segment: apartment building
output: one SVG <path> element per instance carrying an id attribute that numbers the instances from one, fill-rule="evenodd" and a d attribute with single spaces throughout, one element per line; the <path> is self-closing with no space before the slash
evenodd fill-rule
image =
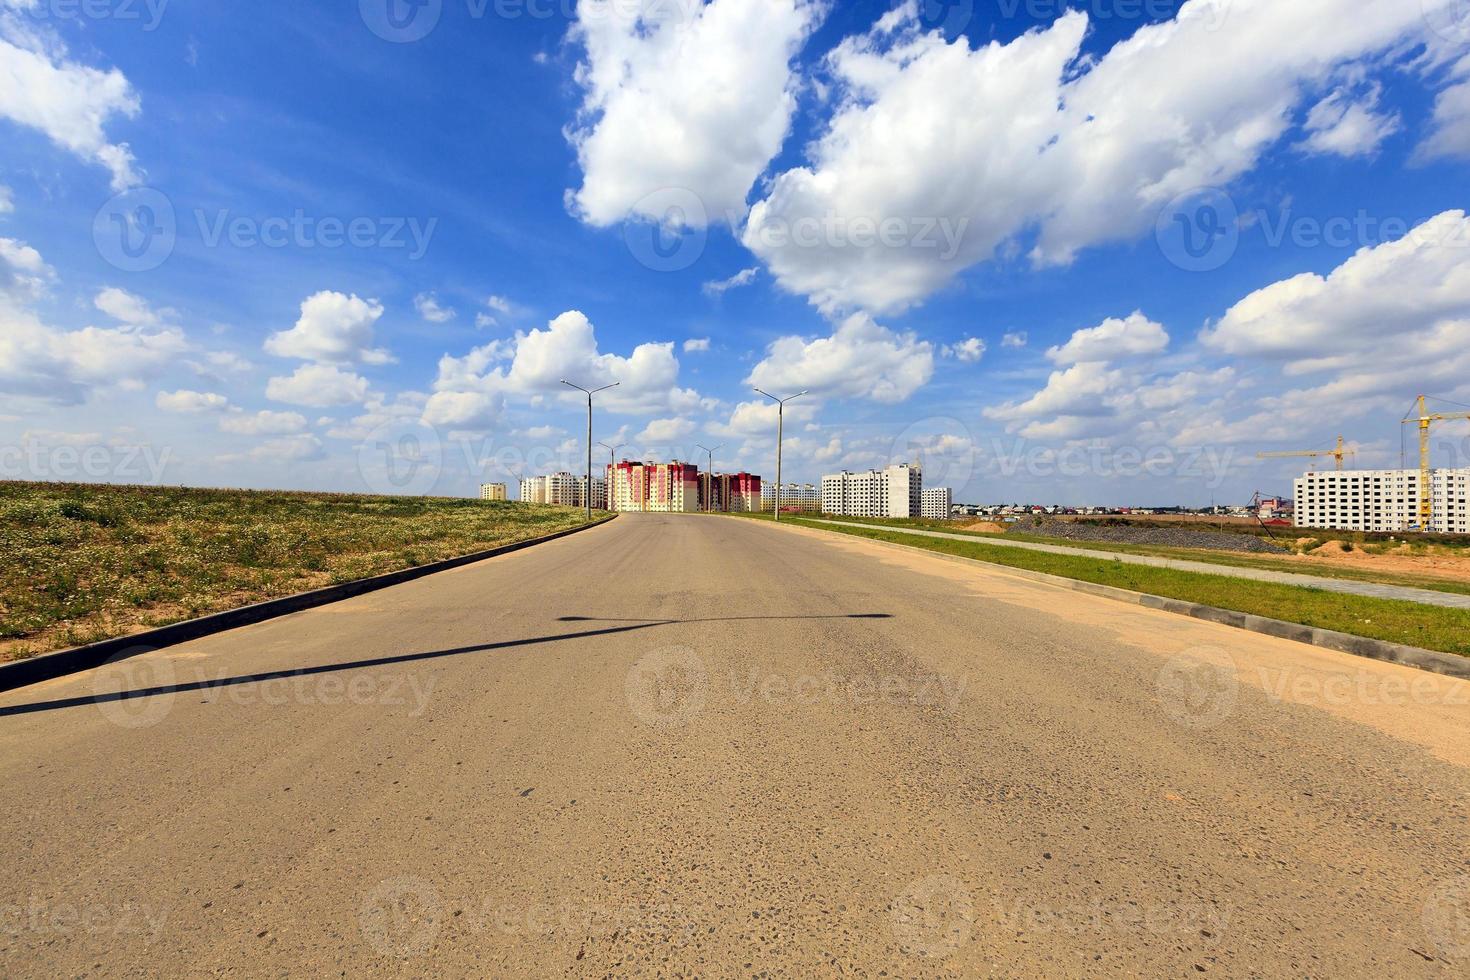
<path id="1" fill-rule="evenodd" d="M 622 461 L 607 467 L 607 480 L 609 509 L 628 512 L 694 512 L 700 509 L 701 499 L 699 474 L 696 466 L 676 461 L 665 463 L 646 463 L 635 461 Z"/>
<path id="2" fill-rule="evenodd" d="M 554 474 L 527 478 L 520 480 L 520 498 L 522 502 L 572 507 L 587 507 L 587 481 L 585 476 L 578 476 L 564 471 Z M 606 488 L 603 480 L 593 479 L 591 507 L 598 509 L 606 509 Z"/>
<path id="3" fill-rule="evenodd" d="M 508 498 L 508 489 L 506 483 L 483 483 L 480 488 L 480 499 L 491 501 L 506 501 Z"/>
<path id="4" fill-rule="evenodd" d="M 1297 527 L 1374 532 L 1395 532 L 1419 530 L 1419 469 L 1309 472 L 1295 481 L 1295 522 Z M 1432 520 L 1425 530 L 1441 533 L 1470 533 L 1470 513 L 1467 509 L 1467 499 L 1470 495 L 1470 468 L 1460 469 L 1436 469 L 1431 471 Z"/>
<path id="5" fill-rule="evenodd" d="M 821 488 L 812 484 L 793 483 L 784 484 L 780 492 L 782 512 L 791 511 L 818 513 L 822 510 Z M 773 511 L 775 506 L 775 484 L 765 484 L 761 489 L 761 511 L 766 512 Z"/>
<path id="6" fill-rule="evenodd" d="M 719 474 L 701 473 L 699 479 L 700 494 L 699 499 L 699 509 L 720 512 L 749 512 L 761 507 L 763 484 L 760 476 L 743 472 L 732 474 Z"/>
<path id="7" fill-rule="evenodd" d="M 952 512 L 952 493 L 949 487 L 924 489 L 922 493 L 921 516 L 927 519 L 942 520 L 950 520 Z"/>
<path id="8" fill-rule="evenodd" d="M 903 518 L 921 516 L 923 507 L 922 468 L 916 464 L 903 463 L 859 473 L 845 472 L 823 476 L 820 493 L 821 510 L 829 514 L 849 516 Z"/>

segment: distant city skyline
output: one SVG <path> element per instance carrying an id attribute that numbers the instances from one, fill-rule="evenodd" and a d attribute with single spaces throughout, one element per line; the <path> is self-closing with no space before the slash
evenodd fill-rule
<path id="1" fill-rule="evenodd" d="M 597 396 L 595 438 L 647 458 L 703 460 L 696 446 L 724 443 L 716 468 L 775 474 L 775 408 L 750 389 L 811 393 L 787 406 L 783 478 L 804 482 L 922 456 L 956 498 L 1199 504 L 1289 490 L 1301 467 L 1256 451 L 1326 449 L 1344 435 L 1364 468 L 1398 465 L 1402 416 L 1421 391 L 1470 405 L 1470 225 L 1463 188 L 1470 183 L 1470 38 L 1455 0 L 1364 4 L 1343 0 L 1216 0 L 1084 10 L 1057 6 L 909 3 L 713 0 L 639 18 L 638 4 L 506 9 L 430 3 L 385 19 L 376 5 L 139 5 L 131 18 L 110 6 L 10 2 L 0 18 L 0 69 L 18 89 L 0 108 L 0 477 L 474 495 L 480 482 L 585 466 L 584 403 L 558 379 L 621 386 Z M 1436 430 L 1436 466 L 1470 463 L 1470 422 Z M 1230 81 L 1192 66 L 1229 63 Z"/>

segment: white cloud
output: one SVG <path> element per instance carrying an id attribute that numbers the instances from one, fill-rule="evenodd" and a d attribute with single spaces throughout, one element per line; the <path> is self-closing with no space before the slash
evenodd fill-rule
<path id="1" fill-rule="evenodd" d="M 158 408 L 164 411 L 183 414 L 202 414 L 223 411 L 229 407 L 229 401 L 226 396 L 215 393 L 204 393 L 188 390 L 179 390 L 172 392 L 159 391 L 155 398 L 155 403 Z"/>
<path id="2" fill-rule="evenodd" d="M 217 457 L 220 462 L 282 463 L 314 461 L 324 459 L 326 455 L 321 441 L 313 434 L 304 433 L 282 438 L 269 440 L 243 454 L 228 454 Z"/>
<path id="3" fill-rule="evenodd" d="M 567 311 L 548 323 L 546 327 L 517 335 L 513 341 L 497 341 L 475 348 L 463 357 L 444 356 L 423 418 L 431 424 L 486 428 L 496 425 L 508 394 L 526 396 L 551 396 L 572 400 L 584 397 L 559 383 L 564 378 L 590 389 L 618 382 L 620 386 L 597 395 L 598 405 L 606 411 L 634 414 L 668 411 L 686 413 L 707 404 L 696 391 L 677 387 L 679 368 L 672 342 L 639 344 L 628 356 L 600 353 L 592 323 L 579 311 Z"/>
<path id="4" fill-rule="evenodd" d="M 307 428 L 308 420 L 299 413 L 263 410 L 252 414 L 240 411 L 225 416 L 220 422 L 220 429 L 226 432 L 243 435 L 287 435 L 301 432 Z"/>
<path id="5" fill-rule="evenodd" d="M 115 287 L 111 287 L 101 290 L 93 300 L 96 308 L 121 322 L 135 326 L 154 326 L 161 322 L 161 313 L 153 311 L 147 302 L 139 296 Z M 173 310 L 164 310 L 164 314 L 173 315 Z"/>
<path id="6" fill-rule="evenodd" d="M 708 352 L 711 348 L 711 342 L 710 338 L 692 338 L 687 340 L 683 344 L 683 350 L 686 353 L 701 352 Z"/>
<path id="7" fill-rule="evenodd" d="M 38 251 L 23 242 L 13 239 L 0 237 L 0 288 L 0 293 L 19 303 L 30 302 L 44 295 L 56 277 L 54 270 L 46 263 Z"/>
<path id="8" fill-rule="evenodd" d="M 860 307 L 876 313 L 905 309 L 944 287 L 963 269 L 1034 237 L 1031 259 L 1038 264 L 1066 263 L 1082 248 L 1135 237 L 1152 227 L 1162 207 L 1182 193 L 1207 185 L 1226 185 L 1246 172 L 1296 124 L 1306 91 L 1319 90 L 1345 66 L 1373 61 L 1428 32 L 1420 3 L 1363 4 L 1355 0 L 1189 0 L 1173 20 L 1143 26 L 1094 60 L 1081 51 L 1089 18 L 1076 10 L 1004 44 L 993 42 L 972 50 L 964 35 L 951 42 L 920 30 L 915 3 L 905 5 L 866 35 L 846 38 L 827 59 L 839 105 L 825 131 L 808 149 L 809 164 L 781 172 L 753 208 L 742 239 L 762 258 L 783 288 L 803 295 L 828 312 Z M 852 244 L 860 225 L 877 226 L 885 220 L 902 222 L 912 235 L 907 244 Z M 804 223 L 845 232 L 797 238 Z"/>
<path id="9" fill-rule="evenodd" d="M 392 362 L 394 358 L 385 350 L 372 348 L 375 325 L 384 312 L 382 305 L 375 300 L 367 300 L 333 291 L 321 291 L 302 301 L 300 318 L 291 329 L 271 334 L 264 344 L 265 351 L 275 355 L 322 362 L 383 364 Z"/>
<path id="10" fill-rule="evenodd" d="M 8 186 L 0 184 L 0 214 L 7 214 L 14 211 L 13 194 L 12 189 Z"/>
<path id="11" fill-rule="evenodd" d="M 706 281 L 701 288 L 706 295 L 717 297 L 732 289 L 743 287 L 753 282 L 759 271 L 758 267 L 750 267 L 742 270 L 723 280 Z"/>
<path id="12" fill-rule="evenodd" d="M 415 309 L 425 321 L 438 324 L 446 323 L 455 318 L 456 314 L 455 310 L 441 306 L 434 293 L 419 293 L 414 300 Z"/>
<path id="13" fill-rule="evenodd" d="M 265 395 L 274 401 L 317 408 L 335 407 L 361 403 L 368 397 L 368 381 L 361 376 L 333 365 L 323 364 L 308 364 L 300 366 L 291 376 L 269 378 Z"/>
<path id="14" fill-rule="evenodd" d="M 80 404 L 96 389 L 118 386 L 133 387 L 157 375 L 189 348 L 183 332 L 172 327 L 150 331 L 130 326 L 118 329 L 89 326 L 74 331 L 56 328 L 44 323 L 29 305 L 47 290 L 55 274 L 34 249 L 10 239 L 0 239 L 0 394 L 62 404 Z"/>
<path id="15" fill-rule="evenodd" d="M 778 407 L 772 400 L 762 399 L 738 403 L 733 410 L 727 423 L 712 423 L 707 426 L 708 431 L 720 436 L 762 439 L 768 438 L 774 443 L 777 430 L 778 418 Z M 785 405 L 785 424 L 794 426 L 803 422 L 808 422 L 815 417 L 816 407 L 815 403 L 796 400 Z"/>
<path id="16" fill-rule="evenodd" d="M 682 418 L 653 419 L 634 438 L 639 444 L 667 444 L 684 438 L 696 431 L 696 424 L 689 420 Z"/>
<path id="17" fill-rule="evenodd" d="M 972 337 L 963 340 L 953 345 L 946 345 L 942 350 L 943 356 L 956 359 L 965 363 L 978 363 L 983 357 L 987 349 L 985 342 L 981 339 Z"/>
<path id="18" fill-rule="evenodd" d="M 1458 209 L 1431 218 L 1399 240 L 1361 249 L 1326 277 L 1307 272 L 1261 289 L 1242 299 L 1200 335 L 1205 346 L 1229 355 L 1263 355 L 1289 362 L 1286 369 L 1293 374 L 1356 364 L 1385 368 L 1388 363 L 1414 361 L 1430 365 L 1470 324 L 1470 220 Z"/>
<path id="19" fill-rule="evenodd" d="M 115 117 L 134 118 L 140 111 L 140 101 L 124 74 L 116 69 L 103 71 L 70 61 L 64 46 L 54 36 L 45 38 L 27 28 L 22 18 L 0 15 L 0 116 L 41 131 L 54 143 L 88 161 L 104 165 L 111 173 L 113 190 L 123 190 L 140 182 L 128 144 L 109 142 L 105 128 Z"/>
<path id="20" fill-rule="evenodd" d="M 1419 162 L 1449 158 L 1470 159 L 1470 55 L 1466 55 L 1454 68 L 1451 75 L 1457 81 L 1438 93 L 1434 106 L 1431 132 L 1415 153 Z"/>
<path id="21" fill-rule="evenodd" d="M 1002 339 L 1001 347 L 1017 349 L 1026 347 L 1028 342 L 1028 333 L 1023 331 L 1005 333 Z"/>
<path id="22" fill-rule="evenodd" d="M 711 220 L 727 212 L 742 216 L 748 191 L 784 142 L 796 103 L 797 82 L 790 63 L 825 10 L 810 0 L 648 0 L 634 3 L 581 3 L 568 39 L 584 48 L 575 76 L 585 95 L 577 123 L 567 130 L 583 172 L 582 188 L 568 194 L 569 207 L 586 223 L 605 227 L 629 217 L 665 221 L 666 215 L 643 199 L 666 188 L 682 188 L 699 198 Z M 688 224 L 703 225 L 703 215 L 685 215 Z"/>
<path id="23" fill-rule="evenodd" d="M 1064 365 L 1082 362 L 1110 361 L 1126 357 L 1156 354 L 1166 350 L 1170 339 L 1163 326 L 1150 320 L 1140 312 L 1136 311 L 1125 319 L 1109 318 L 1097 326 L 1076 331 L 1065 345 L 1050 347 L 1046 356 L 1055 363 Z"/>
<path id="24" fill-rule="evenodd" d="M 910 333 L 898 334 L 880 325 L 865 314 L 853 314 L 836 327 L 831 336 L 809 340 L 794 336 L 781 337 L 770 345 L 765 358 L 751 371 L 745 382 L 783 396 L 806 388 L 819 396 L 864 398 L 891 405 L 905 400 L 930 381 L 933 371 L 933 345 Z"/>
<path id="25" fill-rule="evenodd" d="M 1347 157 L 1372 156 L 1387 138 L 1398 132 L 1403 126 L 1398 114 L 1377 111 L 1382 91 L 1376 86 L 1357 98 L 1343 89 L 1338 89 L 1315 105 L 1308 114 L 1305 125 L 1308 136 L 1300 145 L 1309 152 Z"/>

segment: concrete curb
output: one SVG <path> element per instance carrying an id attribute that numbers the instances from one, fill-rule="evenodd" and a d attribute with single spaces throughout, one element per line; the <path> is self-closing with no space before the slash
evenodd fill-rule
<path id="1" fill-rule="evenodd" d="M 855 538 L 956 563 L 981 566 L 1024 579 L 1062 587 L 1074 591 L 1156 609 L 1262 634 L 1303 643 L 1356 656 L 1404 665 L 1447 676 L 1470 680 L 1470 657 L 1439 652 L 1193 603 L 966 557 L 945 554 L 922 548 L 806 525 L 797 526 L 845 538 Z"/>
<path id="2" fill-rule="evenodd" d="M 455 558 L 269 600 L 142 632 L 0 665 L 0 692 L 98 667 L 110 661 L 193 640 L 213 634 L 317 607 L 559 539 L 615 520 L 616 514 L 588 524 Z"/>

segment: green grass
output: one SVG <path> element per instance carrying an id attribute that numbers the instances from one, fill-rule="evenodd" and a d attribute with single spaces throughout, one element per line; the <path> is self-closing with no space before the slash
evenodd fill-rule
<path id="1" fill-rule="evenodd" d="M 922 537 L 876 526 L 871 529 L 841 528 L 783 515 L 782 522 L 918 547 L 942 554 L 948 554 L 1237 611 L 1295 623 L 1461 655 L 1470 655 L 1470 612 L 1400 601 L 1339 594 L 1315 589 L 1129 564 L 1116 560 L 1044 553 L 976 542 Z"/>
<path id="2" fill-rule="evenodd" d="M 583 510 L 462 499 L 390 497 L 285 492 L 0 482 L 0 661 L 122 635 L 287 594 L 412 567 L 566 529 L 586 522 Z"/>
<path id="3" fill-rule="evenodd" d="M 1117 542 L 1084 541 L 1049 537 L 1021 532 L 1007 532 L 1002 540 L 1063 546 L 1092 552 L 1140 555 L 1206 562 L 1223 566 L 1260 569 L 1329 578 L 1403 586 L 1455 594 L 1470 594 L 1470 583 L 1441 578 L 1338 566 L 1326 567 L 1260 554 Z M 996 540 L 998 534 L 964 530 L 953 526 L 953 522 L 918 519 L 901 519 L 834 517 L 827 519 L 897 528 L 907 527 L 970 536 L 980 540 Z M 1379 553 L 1384 545 L 1357 545 L 1369 553 Z M 1316 543 L 1305 550 L 1314 550 L 1325 542 L 1316 537 Z"/>

